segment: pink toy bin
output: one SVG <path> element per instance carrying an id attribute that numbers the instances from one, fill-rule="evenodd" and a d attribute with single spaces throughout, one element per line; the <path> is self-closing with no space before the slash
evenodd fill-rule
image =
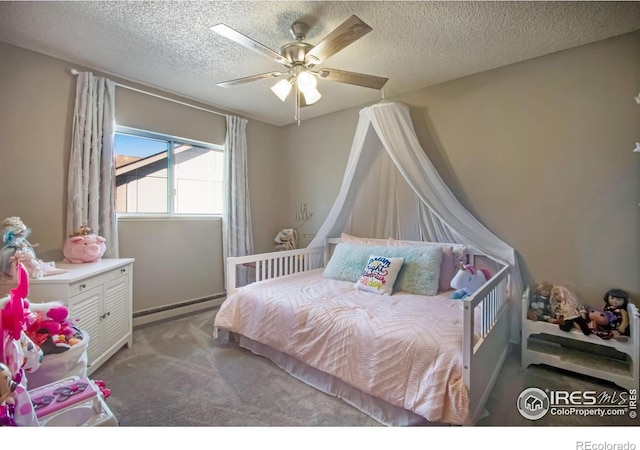
<path id="1" fill-rule="evenodd" d="M 119 426 L 118 421 L 105 402 L 100 390 L 92 381 L 85 377 L 70 377 L 29 391 L 29 395 L 34 405 L 37 417 L 41 426 L 49 427 L 92 426 Z"/>

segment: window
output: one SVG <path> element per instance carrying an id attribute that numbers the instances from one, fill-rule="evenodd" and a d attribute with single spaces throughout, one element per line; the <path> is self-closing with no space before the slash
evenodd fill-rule
<path id="1" fill-rule="evenodd" d="M 120 126 L 117 126 L 115 136 L 116 194 L 116 212 L 121 213 L 148 214 L 222 214 L 223 167 L 223 147 L 218 145 L 203 143 Z"/>

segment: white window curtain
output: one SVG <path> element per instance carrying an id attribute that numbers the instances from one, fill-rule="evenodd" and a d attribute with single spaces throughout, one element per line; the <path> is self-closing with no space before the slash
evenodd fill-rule
<path id="1" fill-rule="evenodd" d="M 119 253 L 115 207 L 114 129 L 115 119 L 115 83 L 105 78 L 95 76 L 89 72 L 82 72 L 77 75 L 76 94 L 73 121 L 71 154 L 69 164 L 66 233 L 65 239 L 82 226 L 88 226 L 96 234 L 105 238 L 107 248 L 104 258 L 117 258 Z"/>
<path id="2" fill-rule="evenodd" d="M 223 196 L 223 248 L 224 260 L 230 256 L 241 256 L 253 254 L 253 239 L 251 219 L 251 213 L 248 184 L 246 126 L 248 120 L 230 115 L 226 118 L 227 128 L 224 153 L 224 178 L 225 182 Z M 236 275 L 237 285 L 241 286 L 247 284 L 249 280 L 249 267 L 239 267 Z"/>

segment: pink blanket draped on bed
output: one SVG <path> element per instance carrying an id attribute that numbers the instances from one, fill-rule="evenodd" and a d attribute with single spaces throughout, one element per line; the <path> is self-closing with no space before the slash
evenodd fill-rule
<path id="1" fill-rule="evenodd" d="M 353 283 L 328 279 L 322 276 L 322 268 L 285 277 L 258 282 L 241 288 L 226 299 L 215 318 L 215 327 L 238 333 L 275 349 L 333 376 L 366 393 L 413 412 L 432 422 L 463 424 L 469 421 L 469 397 L 462 376 L 462 339 L 463 317 L 462 302 L 450 299 L 448 292 L 432 297 L 401 293 L 385 296 L 353 289 Z"/>

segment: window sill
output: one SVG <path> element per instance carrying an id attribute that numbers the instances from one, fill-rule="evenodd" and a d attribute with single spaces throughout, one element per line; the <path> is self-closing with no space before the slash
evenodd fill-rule
<path id="1" fill-rule="evenodd" d="M 117 221 L 120 222 L 159 221 L 222 221 L 222 215 L 199 215 L 195 214 L 191 215 L 179 215 L 157 214 L 142 215 L 128 214 L 117 214 Z"/>

